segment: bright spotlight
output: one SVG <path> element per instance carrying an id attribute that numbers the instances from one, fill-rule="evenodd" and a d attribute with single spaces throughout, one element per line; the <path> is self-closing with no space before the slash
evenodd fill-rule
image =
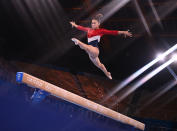
<path id="1" fill-rule="evenodd" d="M 165 59 L 165 55 L 160 53 L 157 55 L 157 59 L 163 61 Z"/>
<path id="2" fill-rule="evenodd" d="M 163 70 L 164 69 L 174 62 L 176 59 L 177 61 L 177 55 L 174 55 L 172 58 L 157 68 L 149 73 L 149 74 L 146 75 L 142 78 L 141 78 L 134 83 L 132 84 L 130 89 L 120 96 L 119 95 L 119 99 L 113 104 L 111 105 L 113 106 L 119 102 L 120 102 L 133 92 L 138 88 L 148 81 Z"/>
<path id="3" fill-rule="evenodd" d="M 173 60 L 176 61 L 177 61 L 177 54 L 173 54 L 172 57 Z"/>
<path id="4" fill-rule="evenodd" d="M 104 98 L 102 102 L 106 101 L 107 100 L 112 96 L 118 92 L 123 88 L 127 86 L 129 84 L 139 76 L 155 64 L 159 61 L 160 61 L 160 57 L 161 58 L 165 57 L 164 58 L 176 50 L 177 50 L 177 44 L 175 44 L 175 45 L 166 51 L 161 55 L 162 56 L 155 59 L 140 69 L 136 71 L 136 72 L 132 74 L 124 80 L 121 82 L 116 86 L 115 86 L 113 90 L 111 90 L 111 92 Z M 174 59 L 171 60 L 175 61 Z M 174 58 L 176 58 L 175 56 Z"/>

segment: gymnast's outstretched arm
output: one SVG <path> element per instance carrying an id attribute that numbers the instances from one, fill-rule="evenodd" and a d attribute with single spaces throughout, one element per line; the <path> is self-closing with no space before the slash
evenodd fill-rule
<path id="1" fill-rule="evenodd" d="M 87 31 L 91 28 L 81 26 L 76 24 L 76 23 L 72 21 L 69 23 L 73 26 L 72 27 L 78 28 L 76 29 L 81 30 L 87 32 L 89 32 Z"/>
<path id="2" fill-rule="evenodd" d="M 127 37 L 132 37 L 132 33 L 130 32 L 128 31 L 130 30 L 126 31 L 122 31 L 112 30 L 102 29 L 101 32 L 103 35 L 124 35 L 124 37 L 129 36 Z"/>

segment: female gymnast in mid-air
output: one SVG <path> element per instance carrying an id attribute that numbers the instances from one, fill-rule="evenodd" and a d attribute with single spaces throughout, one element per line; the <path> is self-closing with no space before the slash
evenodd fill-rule
<path id="1" fill-rule="evenodd" d="M 74 45 L 79 45 L 80 48 L 86 51 L 89 56 L 90 59 L 94 64 L 96 66 L 103 71 L 106 76 L 110 79 L 112 79 L 111 73 L 107 71 L 107 70 L 103 64 L 100 61 L 98 57 L 99 55 L 99 50 L 98 45 L 100 41 L 100 38 L 104 35 L 122 35 L 132 37 L 132 33 L 128 31 L 124 31 L 108 30 L 101 28 L 100 27 L 101 20 L 103 16 L 102 14 L 97 14 L 96 16 L 92 18 L 91 24 L 91 28 L 85 27 L 78 25 L 74 22 L 70 22 L 70 25 L 71 23 L 72 27 L 76 27 L 79 31 L 80 30 L 87 32 L 88 42 L 88 44 L 86 44 L 82 42 L 75 38 L 72 38 L 72 41 L 76 44 Z"/>

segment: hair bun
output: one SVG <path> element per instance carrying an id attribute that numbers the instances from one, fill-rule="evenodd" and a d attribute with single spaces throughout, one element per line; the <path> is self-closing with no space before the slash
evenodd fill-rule
<path id="1" fill-rule="evenodd" d="M 101 23 L 103 16 L 104 15 L 100 13 L 96 15 L 92 18 L 96 20 L 100 23 Z"/>
<path id="2" fill-rule="evenodd" d="M 100 13 L 95 16 L 95 17 L 99 19 L 103 18 L 103 14 Z"/>

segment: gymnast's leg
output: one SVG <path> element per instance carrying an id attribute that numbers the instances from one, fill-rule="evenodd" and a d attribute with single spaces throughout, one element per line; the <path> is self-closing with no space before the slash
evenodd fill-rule
<path id="1" fill-rule="evenodd" d="M 106 76 L 110 79 L 112 79 L 111 73 L 107 71 L 107 69 L 105 67 L 100 61 L 98 57 L 92 57 L 89 55 L 90 60 L 94 63 L 95 67 L 96 66 L 104 72 Z"/>
<path id="2" fill-rule="evenodd" d="M 72 38 L 72 41 L 76 44 L 74 45 L 79 45 L 81 49 L 85 50 L 88 54 L 90 59 L 94 64 L 96 66 L 104 72 L 106 76 L 110 79 L 112 79 L 111 74 L 112 73 L 108 72 L 104 65 L 101 63 L 98 57 L 99 53 L 99 49 L 97 47 L 93 47 L 93 46 L 82 43 L 82 42 L 75 38 Z"/>

